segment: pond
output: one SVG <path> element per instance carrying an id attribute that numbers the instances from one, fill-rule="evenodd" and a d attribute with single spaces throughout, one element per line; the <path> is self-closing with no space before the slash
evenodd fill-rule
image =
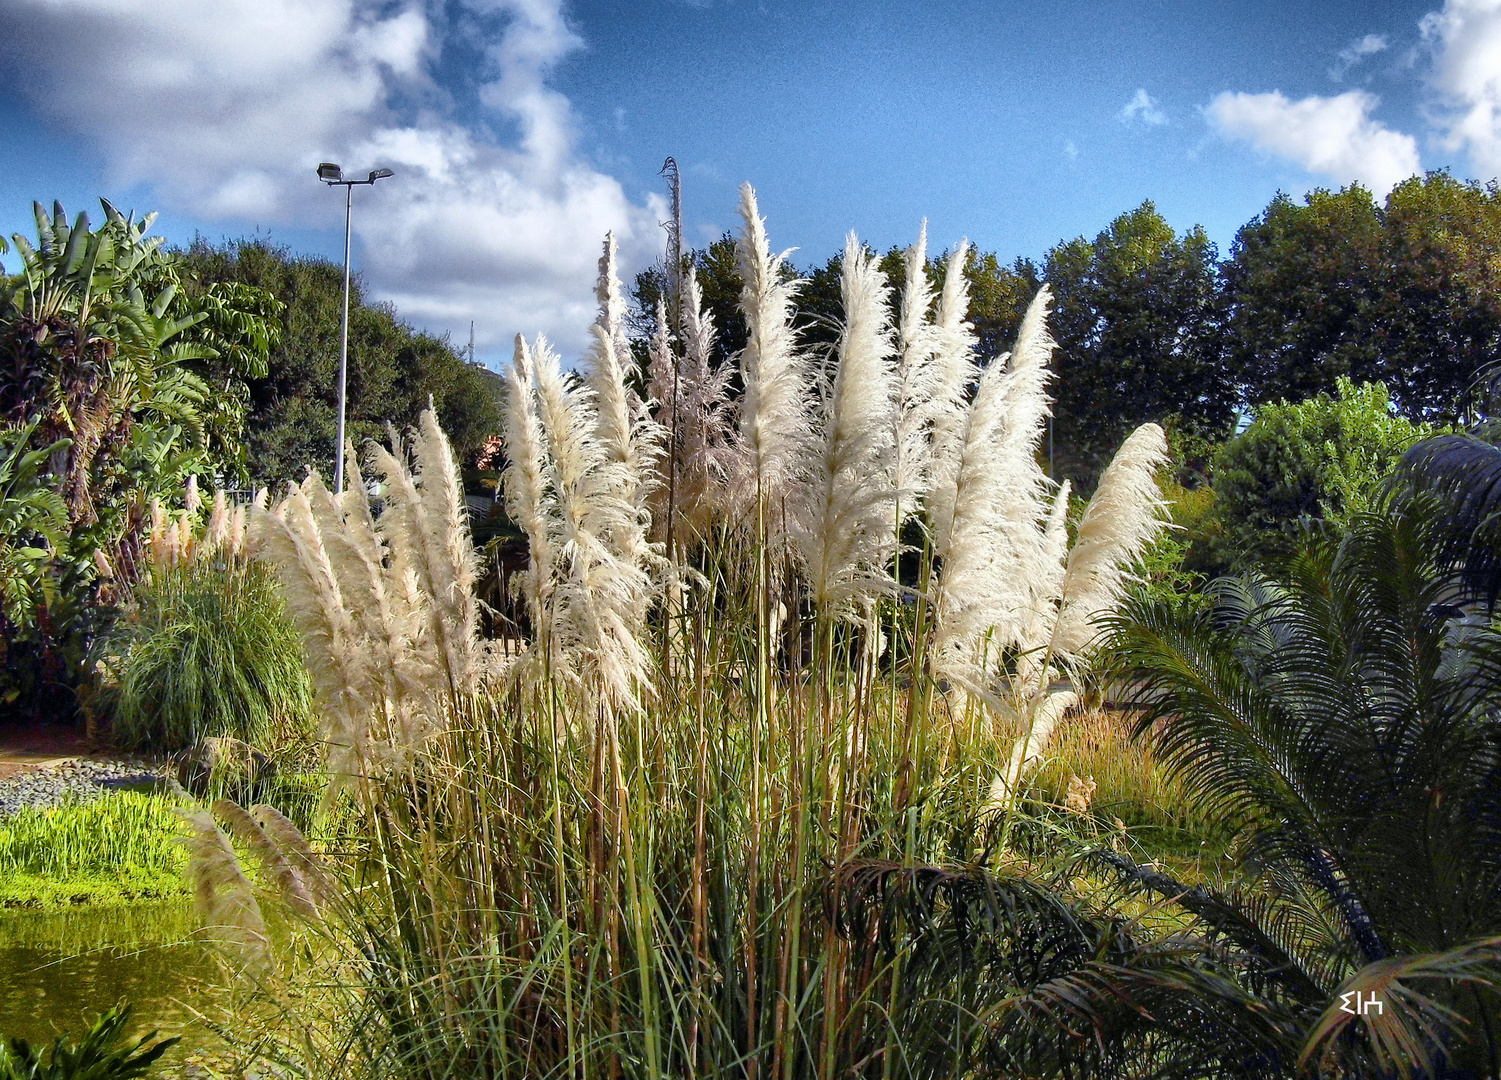
<path id="1" fill-rule="evenodd" d="M 0 1034 L 48 1045 L 56 1034 L 81 1035 L 100 1011 L 121 1000 L 134 1004 L 132 1032 L 138 1035 L 156 1028 L 164 1035 L 185 1036 L 164 1060 L 164 1075 L 176 1074 L 202 1048 L 214 1046 L 215 1037 L 194 1022 L 188 1007 L 209 1011 L 220 1000 L 222 980 L 219 967 L 206 946 L 191 937 L 197 922 L 190 903 L 178 901 L 152 905 L 40 912 L 0 911 Z"/>

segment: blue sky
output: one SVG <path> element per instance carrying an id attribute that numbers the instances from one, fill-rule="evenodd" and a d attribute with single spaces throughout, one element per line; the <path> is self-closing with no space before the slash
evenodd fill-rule
<path id="1" fill-rule="evenodd" d="M 72 212 L 105 195 L 123 207 L 161 210 L 160 230 L 174 241 L 262 234 L 298 250 L 340 254 L 342 200 L 312 177 L 318 160 L 339 160 L 351 171 L 389 165 L 399 175 L 356 194 L 356 262 L 374 291 L 417 325 L 464 340 L 474 319 L 482 358 L 501 358 L 513 333 L 544 331 L 568 351 L 579 348 L 592 313 L 591 276 L 604 230 L 615 229 L 629 270 L 659 254 L 665 189 L 656 171 L 671 153 L 683 171 L 687 241 L 702 244 L 735 226 L 736 186 L 755 184 L 774 245 L 799 248 L 800 265 L 824 261 L 851 228 L 878 249 L 909 243 L 925 216 L 936 249 L 965 237 L 1004 256 L 1039 256 L 1058 239 L 1094 233 L 1148 197 L 1179 230 L 1201 223 L 1222 249 L 1279 189 L 1294 193 L 1359 180 L 1380 193 L 1415 169 L 1443 167 L 1488 181 L 1501 171 L 1501 0 L 1423 0 L 1415 3 L 1267 2 L 858 3 L 845 0 L 636 0 L 632 3 L 478 0 L 0 0 L 0 230 L 30 232 L 29 201 L 61 198 Z"/>

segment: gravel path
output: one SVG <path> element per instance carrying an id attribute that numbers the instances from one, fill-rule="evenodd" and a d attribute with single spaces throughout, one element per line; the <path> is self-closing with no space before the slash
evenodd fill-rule
<path id="1" fill-rule="evenodd" d="M 163 765 L 148 762 L 116 759 L 74 758 L 53 766 L 29 766 L 14 774 L 0 779 L 0 819 L 26 806 L 44 807 L 70 801 L 75 802 L 96 798 L 111 790 L 161 790 L 174 784 Z"/>

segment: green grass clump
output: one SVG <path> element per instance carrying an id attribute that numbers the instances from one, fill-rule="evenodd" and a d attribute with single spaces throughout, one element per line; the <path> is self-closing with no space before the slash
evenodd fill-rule
<path id="1" fill-rule="evenodd" d="M 136 593 L 137 611 L 122 622 L 108 651 L 119 657 L 118 696 L 114 721 L 115 735 L 126 745 L 176 751 L 207 737 L 229 735 L 261 747 L 295 740 L 311 729 L 311 694 L 300 638 L 289 620 L 278 584 L 266 567 L 231 560 L 203 559 L 158 568 Z"/>
<path id="2" fill-rule="evenodd" d="M 160 797 L 126 792 L 107 794 L 95 800 L 43 808 L 25 808 L 0 820 L 0 907 L 44 907 L 83 903 L 103 904 L 184 894 L 186 887 L 182 871 L 187 854 L 174 838 L 180 834 L 180 821 L 171 804 Z"/>

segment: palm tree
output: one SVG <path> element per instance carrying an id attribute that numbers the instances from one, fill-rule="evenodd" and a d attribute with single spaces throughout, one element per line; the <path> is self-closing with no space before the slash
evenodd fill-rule
<path id="1" fill-rule="evenodd" d="M 1501 635 L 1491 624 L 1487 602 L 1495 596 L 1453 553 L 1454 518 L 1429 496 L 1394 497 L 1383 512 L 1358 516 L 1338 548 L 1303 552 L 1281 578 L 1222 583 L 1210 610 L 1140 601 L 1115 621 L 1111 647 L 1119 665 L 1137 679 L 1138 737 L 1155 731 L 1161 753 L 1203 798 L 1247 823 L 1241 850 L 1253 882 L 1239 897 L 1202 896 L 1118 862 L 1121 878 L 1193 911 L 1217 933 L 1216 918 L 1264 935 L 1263 955 L 1274 962 L 1256 980 L 1278 988 L 1303 1036 L 1300 1056 L 1364 1074 L 1495 1075 L 1501 1072 L 1501 1000 L 1494 991 L 1501 945 Z M 1339 1007 L 1373 994 L 1383 1007 L 1361 1015 Z"/>

